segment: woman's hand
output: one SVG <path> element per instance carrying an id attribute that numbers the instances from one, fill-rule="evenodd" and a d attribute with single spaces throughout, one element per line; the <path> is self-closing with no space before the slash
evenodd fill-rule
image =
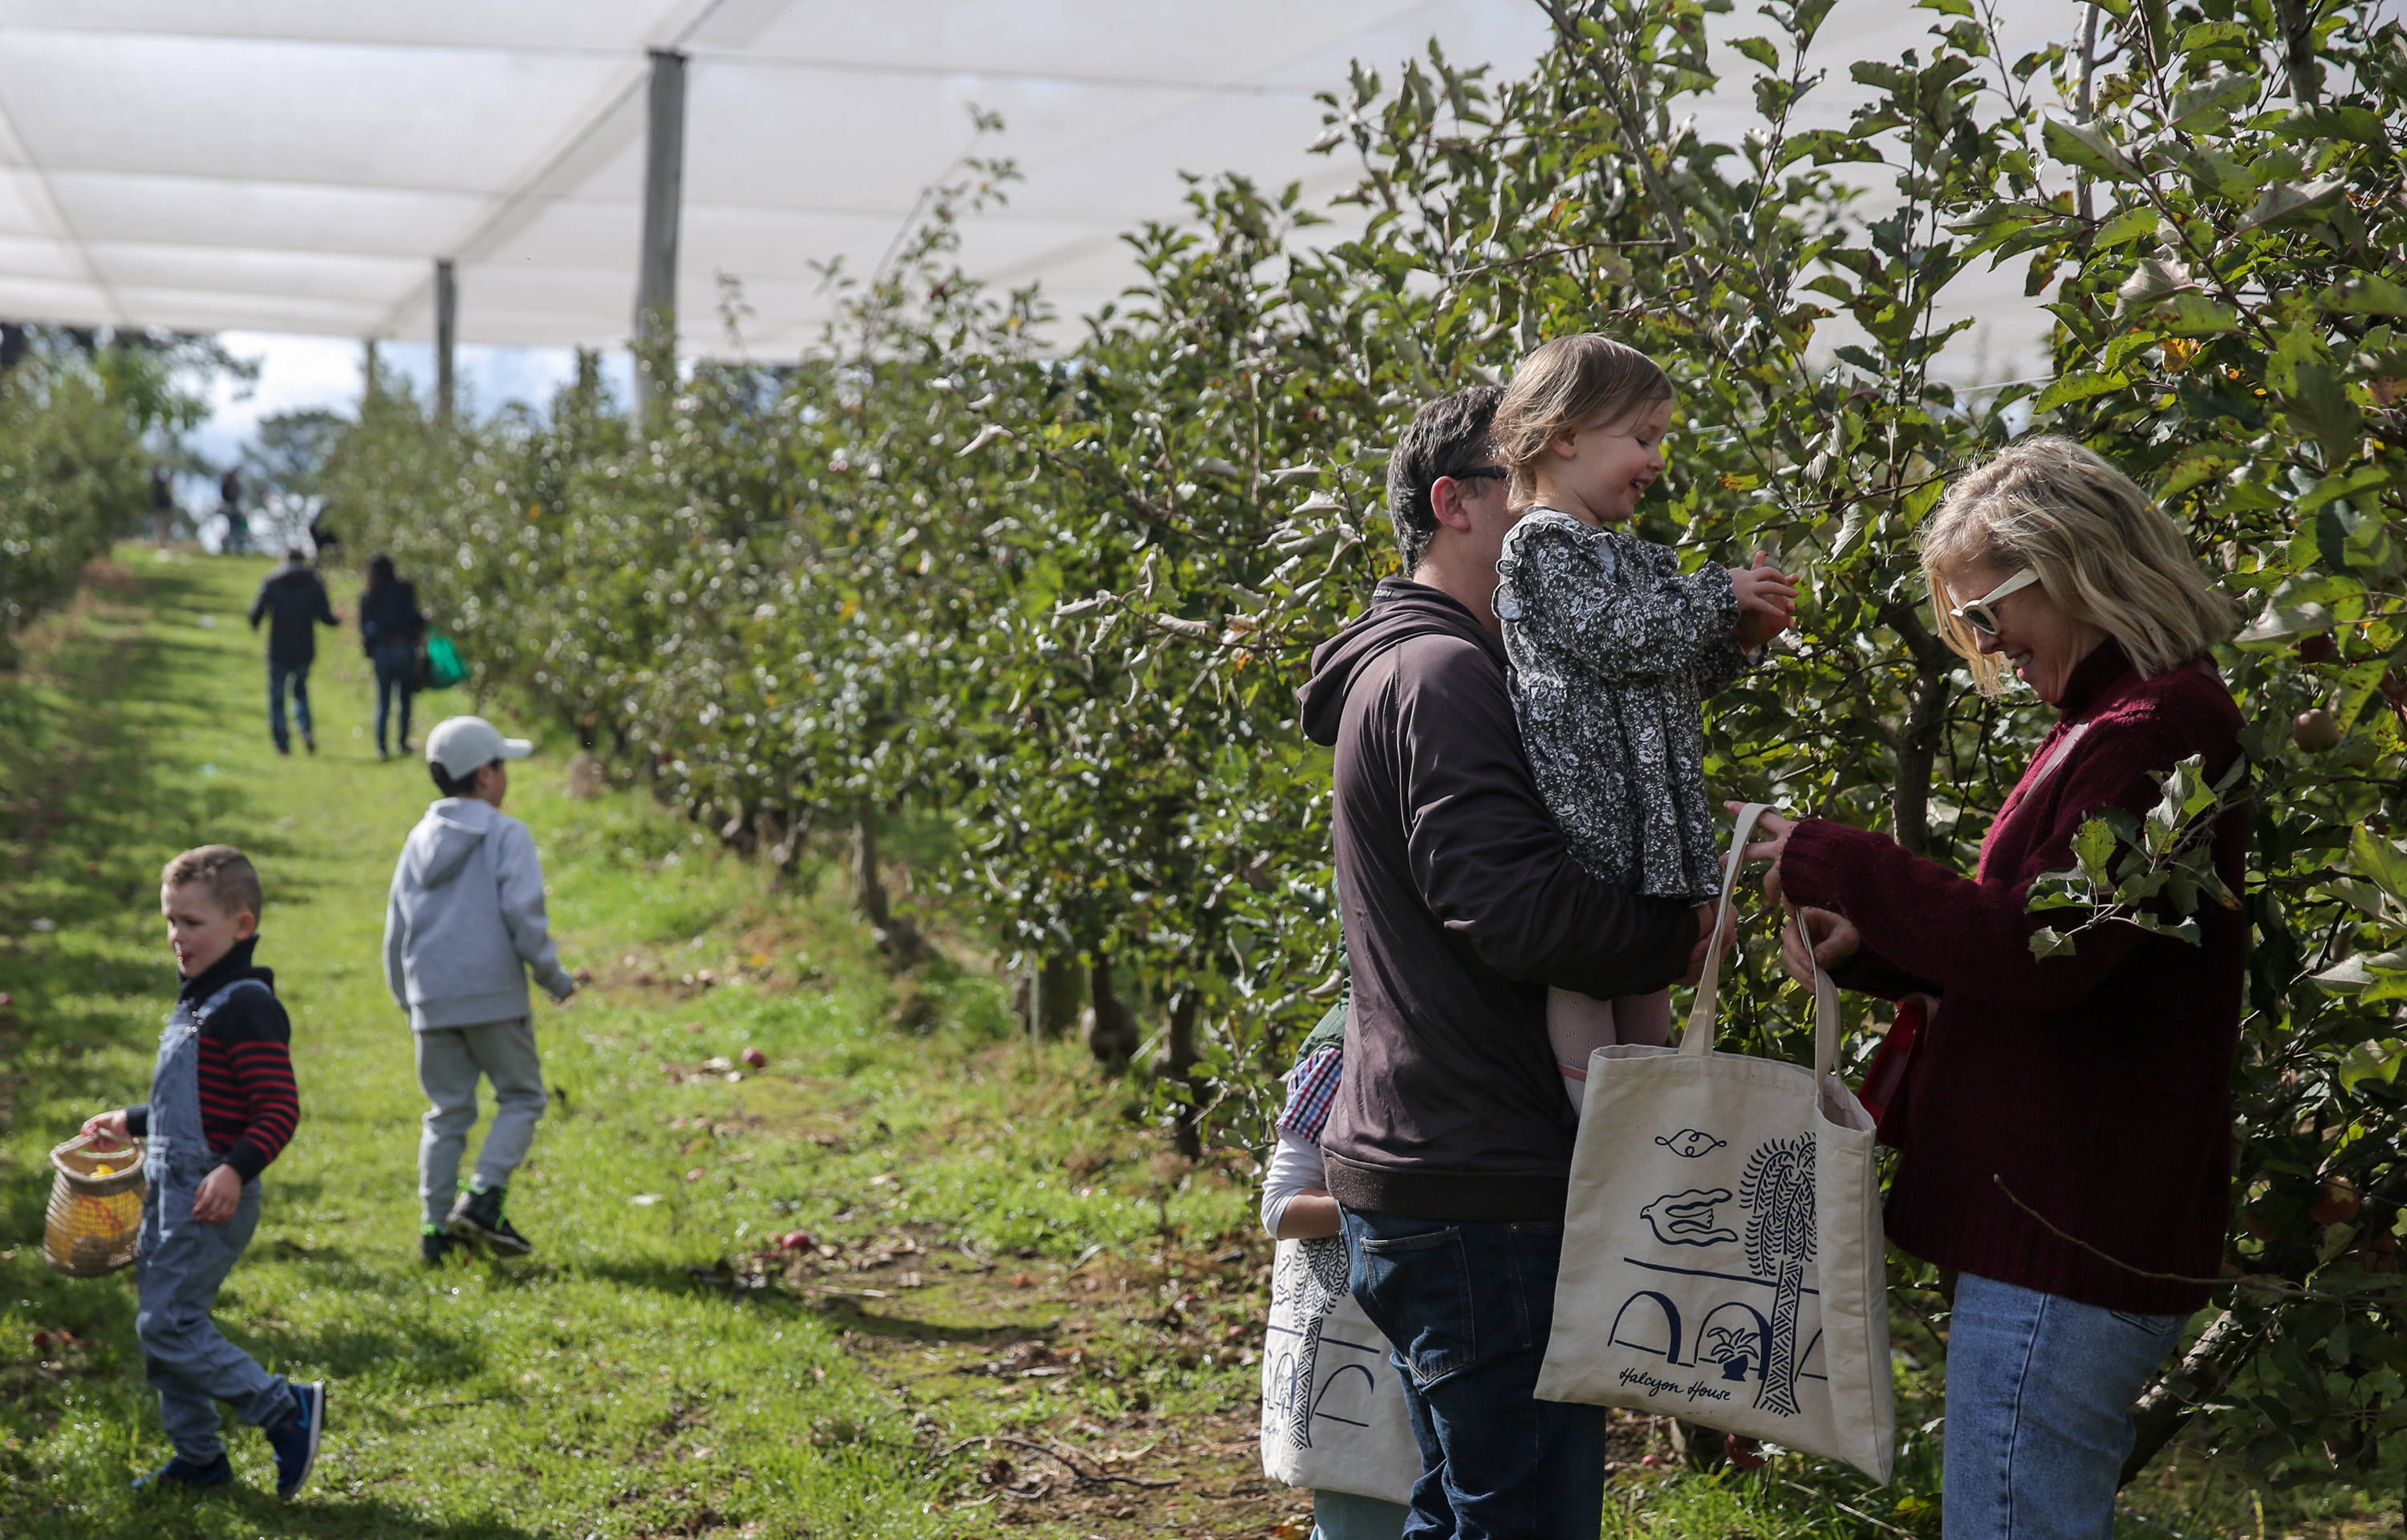
<path id="1" fill-rule="evenodd" d="M 208 1173 L 200 1185 L 192 1206 L 192 1216 L 198 1222 L 213 1224 L 222 1222 L 233 1215 L 240 1199 L 244 1180 L 232 1166 L 221 1165 Z"/>
<path id="2" fill-rule="evenodd" d="M 81 1133 L 87 1138 L 102 1141 L 115 1147 L 129 1147 L 131 1143 L 125 1110 L 121 1109 L 92 1116 L 82 1124 Z"/>
<path id="3" fill-rule="evenodd" d="M 1861 947 L 1860 932 L 1853 923 L 1830 911 L 1809 907 L 1799 910 L 1782 931 L 1782 960 L 1785 970 L 1801 983 L 1811 984 L 1817 963 L 1824 973 L 1853 956 Z"/>
<path id="4" fill-rule="evenodd" d="M 1755 827 L 1759 838 L 1743 848 L 1741 862 L 1770 861 L 1773 867 L 1764 879 L 1763 888 L 1767 900 L 1776 905 L 1785 900 L 1779 866 L 1795 822 L 1768 810 L 1760 815 Z M 1724 805 L 1735 816 L 1745 804 L 1730 800 Z"/>

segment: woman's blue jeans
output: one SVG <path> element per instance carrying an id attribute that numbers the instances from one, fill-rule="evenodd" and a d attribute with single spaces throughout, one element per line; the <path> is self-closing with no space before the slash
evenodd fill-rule
<path id="1" fill-rule="evenodd" d="M 1958 1279 L 1947 1348 L 1944 1453 L 1943 1532 L 1947 1540 L 2113 1540 L 2115 1498 L 2121 1467 L 2134 1446 L 2133 1403 L 2178 1341 L 2187 1317 L 2113 1311 L 1964 1272 Z"/>
<path id="2" fill-rule="evenodd" d="M 1550 1335 L 1563 1228 L 1560 1222 L 1431 1222 L 1341 1209 L 1352 1295 L 1390 1343 L 1423 1463 L 1403 1533 L 1407 1540 L 1526 1540 L 1537 1536 L 1593 1536 L 1602 1526 L 1607 1413 L 1600 1406 L 1537 1401 L 1533 1392 Z"/>
<path id="3" fill-rule="evenodd" d="M 389 713 L 396 696 L 399 703 L 398 748 L 407 751 L 416 666 L 416 648 L 407 643 L 377 645 L 372 656 L 377 690 L 377 702 L 375 726 L 377 744 L 380 755 L 387 752 Z"/>

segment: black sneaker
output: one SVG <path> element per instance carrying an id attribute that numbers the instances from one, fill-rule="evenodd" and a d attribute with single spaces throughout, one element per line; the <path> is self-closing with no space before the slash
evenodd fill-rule
<path id="1" fill-rule="evenodd" d="M 278 1497 L 291 1498 L 304 1486 L 318 1456 L 322 1435 L 327 1396 L 324 1381 L 291 1386 L 295 1406 L 292 1413 L 263 1429 L 273 1448 L 277 1467 Z"/>
<path id="2" fill-rule="evenodd" d="M 200 1464 L 178 1456 L 157 1470 L 135 1479 L 132 1484 L 135 1491 L 173 1490 L 206 1490 L 231 1483 L 234 1475 L 229 1457 L 222 1450 L 213 1463 Z"/>
<path id="3" fill-rule="evenodd" d="M 449 1227 L 453 1236 L 482 1242 L 498 1255 L 523 1256 L 533 1251 L 533 1244 L 511 1226 L 502 1212 L 506 1189 L 491 1188 L 480 1191 L 463 1190 L 449 1214 Z"/>
<path id="4" fill-rule="evenodd" d="M 308 755 L 313 756 L 317 753 L 317 747 L 313 735 L 305 734 L 303 739 L 306 749 Z"/>
<path id="5" fill-rule="evenodd" d="M 439 1226 L 428 1225 L 421 1234 L 421 1256 L 424 1263 L 431 1266 L 439 1266 L 452 1250 L 464 1247 L 467 1243 Z"/>

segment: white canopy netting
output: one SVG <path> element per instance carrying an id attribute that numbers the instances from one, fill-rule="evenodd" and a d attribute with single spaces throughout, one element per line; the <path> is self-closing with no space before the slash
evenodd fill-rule
<path id="1" fill-rule="evenodd" d="M 1323 124 L 1314 92 L 1341 86 L 1351 60 L 1387 70 L 1437 40 L 1451 59 L 1518 71 L 1548 44 L 1548 21 L 1532 0 L 0 0 L 0 315 L 21 320 L 420 339 L 433 332 L 434 261 L 455 262 L 462 343 L 620 347 L 630 335 L 643 206 L 648 50 L 688 57 L 678 310 L 685 351 L 719 351 L 721 276 L 743 286 L 747 353 L 787 354 L 814 336 L 828 306 L 816 263 L 873 268 L 927 187 L 969 144 L 971 105 L 1001 114 L 1006 127 L 983 150 L 1015 159 L 1025 179 L 965 231 L 964 265 L 998 283 L 1040 282 L 1061 315 L 1090 312 L 1134 276 L 1119 233 L 1180 213 L 1181 172 L 1236 171 L 1325 196 L 1352 180 L 1346 159 L 1308 153 Z M 1937 19 L 1899 0 L 1841 0 L 1816 47 L 1835 69 L 1815 114 L 1841 123 L 1855 96 L 1846 62 L 1898 58 Z M 2030 357 L 2040 318 L 2011 271 L 1966 299 L 2003 328 L 2002 355 Z M 2074 0 L 2015 0 L 1999 7 L 2010 49 L 2071 36 L 2078 21 Z M 1743 87 L 1703 115 L 1708 133 L 1740 132 L 1748 114 Z"/>

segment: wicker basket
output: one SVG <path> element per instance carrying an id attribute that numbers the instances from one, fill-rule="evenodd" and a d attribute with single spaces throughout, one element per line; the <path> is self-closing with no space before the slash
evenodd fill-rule
<path id="1" fill-rule="evenodd" d="M 54 1174 L 44 1235 L 44 1258 L 54 1271 L 76 1278 L 98 1277 L 130 1265 L 135 1259 L 146 1187 L 141 1140 L 133 1141 L 131 1147 L 93 1151 L 92 1138 L 80 1135 L 50 1151 Z"/>

